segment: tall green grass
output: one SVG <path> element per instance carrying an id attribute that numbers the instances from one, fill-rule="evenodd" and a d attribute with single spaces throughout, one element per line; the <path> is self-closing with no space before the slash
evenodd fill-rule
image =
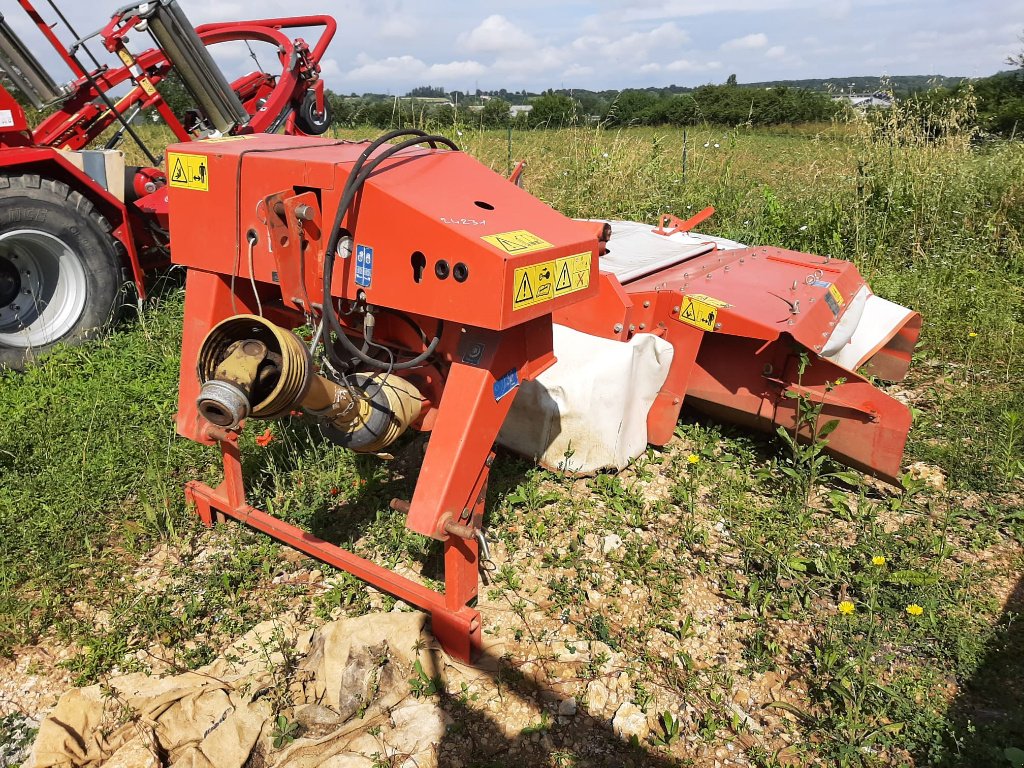
<path id="1" fill-rule="evenodd" d="M 1024 296 L 1024 147 L 1014 143 L 977 144 L 971 131 L 969 104 L 964 111 L 925 116 L 898 106 L 882 120 L 768 131 L 708 126 L 685 132 L 676 130 L 577 128 L 555 131 L 480 131 L 454 125 L 449 133 L 463 148 L 500 173 L 507 172 L 510 157 L 527 161 L 526 189 L 570 216 L 652 220 L 662 211 L 682 216 L 713 204 L 718 211 L 705 230 L 754 244 L 772 244 L 855 260 L 878 293 L 919 310 L 925 317 L 924 333 L 909 387 L 918 392 L 909 458 L 939 464 L 955 486 L 983 491 L 1021 488 L 1019 414 L 1024 413 L 1021 348 Z M 0 374 L 0 583 L 0 652 L 34 639 L 69 616 L 77 595 L 115 603 L 123 592 L 115 585 L 154 542 L 192 524 L 184 514 L 181 488 L 186 478 L 216 475 L 216 455 L 173 435 L 181 319 L 180 296 L 173 291 L 105 340 L 57 353 L 24 374 Z M 275 501 L 275 477 L 262 474 L 268 500 Z M 374 130 L 341 131 L 345 138 L 366 138 Z M 159 143 L 162 131 L 147 127 L 146 135 Z M 357 483 L 358 466 L 345 469 Z"/>

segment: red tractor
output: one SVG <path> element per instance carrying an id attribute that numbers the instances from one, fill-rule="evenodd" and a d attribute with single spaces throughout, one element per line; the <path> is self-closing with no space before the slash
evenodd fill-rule
<path id="1" fill-rule="evenodd" d="M 336 31 L 336 21 L 323 15 L 207 24 L 194 29 L 174 0 L 152 0 L 122 7 L 100 31 L 81 37 L 52 0 L 47 1 L 57 21 L 51 25 L 29 0 L 16 0 L 74 75 L 72 83 L 58 85 L 0 13 L 0 69 L 23 100 L 47 115 L 32 128 L 20 101 L 0 85 L 0 367 L 19 368 L 57 343 L 82 340 L 102 331 L 116 313 L 121 288 L 130 281 L 145 298 L 148 273 L 169 264 L 166 173 L 202 173 L 206 169 L 162 168 L 163 147 L 148 148 L 135 124 L 140 116 L 157 113 L 179 141 L 242 136 L 257 133 L 320 135 L 331 125 L 318 65 Z M 253 71 L 229 83 L 206 47 L 234 41 L 270 44 L 276 51 L 279 68 L 276 72 Z M 170 78 L 187 92 L 194 107 L 176 115 L 159 87 Z M 128 166 L 118 144 L 133 140 L 150 163 L 146 166 Z M 321 29 L 314 47 L 283 31 L 301 26 Z M 53 31 L 61 27 L 73 40 L 67 47 Z M 106 136 L 102 148 L 89 148 Z"/>

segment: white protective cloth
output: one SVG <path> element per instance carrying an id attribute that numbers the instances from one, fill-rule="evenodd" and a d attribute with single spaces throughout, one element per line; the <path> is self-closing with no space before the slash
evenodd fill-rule
<path id="1" fill-rule="evenodd" d="M 604 469 L 622 469 L 647 448 L 647 414 L 668 373 L 674 351 L 670 343 L 659 337 L 644 333 L 636 335 L 628 342 L 603 339 L 555 324 L 554 329 L 554 350 L 558 361 L 534 381 L 522 383 L 497 441 L 508 448 L 538 461 L 548 468 L 577 473 L 591 473 Z"/>

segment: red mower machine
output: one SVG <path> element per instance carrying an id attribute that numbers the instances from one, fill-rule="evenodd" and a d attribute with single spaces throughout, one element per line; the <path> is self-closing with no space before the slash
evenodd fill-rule
<path id="1" fill-rule="evenodd" d="M 685 398 L 717 415 L 755 427 L 797 426 L 794 400 L 804 396 L 823 406 L 823 418 L 838 420 L 829 448 L 847 462 L 893 480 L 910 423 L 908 410 L 855 372 L 863 363 L 897 379 L 905 373 L 918 334 L 919 316 L 873 296 L 852 264 L 771 248 L 755 248 L 690 234 L 687 221 L 660 226 L 570 220 L 464 154 L 443 137 L 398 130 L 371 142 L 352 143 L 313 138 L 256 136 L 172 146 L 167 164 L 206 169 L 202 180 L 170 181 L 170 219 L 174 261 L 188 267 L 178 420 L 180 435 L 221 449 L 225 480 L 215 488 L 193 481 L 185 491 L 206 522 L 233 517 L 431 613 L 434 633 L 451 655 L 470 660 L 480 643 L 480 614 L 475 610 L 486 487 L 496 439 L 541 459 L 563 441 L 588 446 L 585 469 L 616 464 L 602 453 L 601 424 L 617 435 L 639 404 L 643 446 L 668 442 Z M 412 500 L 394 499 L 391 508 L 406 513 L 408 529 L 444 542 L 445 590 L 439 592 L 304 532 L 247 503 L 238 438 L 246 422 L 301 414 L 318 422 L 325 439 L 353 450 L 381 454 L 409 428 L 431 432 Z M 613 360 L 622 349 L 641 365 L 619 370 Z"/>
<path id="2" fill-rule="evenodd" d="M 148 272 L 168 265 L 166 176 L 162 168 L 162 148 L 151 150 L 142 138 L 137 119 L 155 110 L 180 141 L 282 130 L 286 133 L 319 135 L 331 124 L 318 65 L 337 28 L 327 15 L 206 24 L 194 30 L 174 0 L 151 0 L 122 7 L 100 31 L 81 37 L 51 0 L 46 2 L 73 42 L 66 47 L 30 0 L 16 0 L 73 75 L 73 81 L 59 86 L 0 13 L 0 71 L 24 99 L 49 114 L 31 129 L 22 106 L 0 86 L 0 365 L 17 368 L 58 342 L 75 342 L 101 331 L 110 321 L 122 284 L 131 281 L 145 298 Z M 254 71 L 228 84 L 206 47 L 231 42 L 270 44 L 277 53 L 276 72 Z M 175 79 L 194 102 L 184 115 L 175 115 L 161 93 L 161 82 Z M 151 165 L 145 167 L 128 166 L 116 146 L 127 137 L 136 143 Z M 303 27 L 322 29 L 315 46 L 288 37 L 284 30 Z M 157 47 L 141 47 L 129 43 L 149 39 Z M 102 148 L 89 149 L 103 136 Z"/>
<path id="3" fill-rule="evenodd" d="M 496 441 L 549 465 L 580 472 L 622 467 L 648 446 L 670 440 L 684 400 L 718 418 L 769 431 L 784 427 L 811 439 L 800 405 L 812 402 L 829 428 L 828 450 L 843 461 L 890 481 L 896 480 L 910 423 L 909 411 L 859 372 L 896 381 L 907 371 L 922 321 L 916 313 L 874 296 L 852 264 L 770 247 L 752 247 L 691 232 L 712 210 L 684 222 L 667 215 L 658 223 L 574 221 L 563 216 L 461 152 L 446 138 L 409 129 L 358 143 L 291 134 L 321 134 L 329 123 L 318 66 L 336 27 L 326 16 L 189 26 L 173 0 L 153 0 L 125 7 L 99 32 L 64 48 L 28 0 L 17 0 L 76 76 L 72 84 L 58 87 L 0 17 L 0 69 L 34 105 L 58 108 L 31 131 L 19 104 L 0 88 L 0 365 L 16 366 L 56 342 L 85 337 L 106 323 L 125 269 L 145 296 L 147 271 L 173 261 L 187 268 L 177 431 L 221 451 L 225 478 L 217 487 L 191 482 L 185 492 L 207 525 L 222 517 L 236 518 L 431 613 L 435 635 L 452 656 L 469 660 L 479 646 L 478 569 L 487 552 L 482 519 Z M 238 436 L 249 422 L 293 415 L 314 419 L 326 441 L 381 457 L 409 428 L 431 433 L 412 498 L 391 501 L 411 530 L 444 542 L 445 590 L 436 591 L 290 525 L 247 503 Z M 252 73 L 229 84 L 212 63 L 206 45 L 252 39 L 277 46 L 281 74 Z M 158 111 L 180 140 L 150 167 L 130 168 L 113 148 L 126 134 L 143 145 L 130 117 L 149 107 Z M 172 112 L 156 87 L 174 71 L 196 104 L 184 121 Z M 295 26 L 321 26 L 324 31 L 314 48 L 281 32 Z M 87 48 L 94 36 L 118 59 L 113 69 L 100 65 Z M 151 35 L 158 47 L 132 53 L 127 42 L 137 35 Z M 107 129 L 114 129 L 105 150 L 85 149 Z"/>

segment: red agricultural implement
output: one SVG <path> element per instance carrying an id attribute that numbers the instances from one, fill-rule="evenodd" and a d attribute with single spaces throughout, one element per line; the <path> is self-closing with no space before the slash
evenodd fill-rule
<path id="1" fill-rule="evenodd" d="M 66 257 L 77 242 L 112 264 L 128 266 L 142 292 L 146 270 L 167 252 L 187 270 L 177 429 L 182 436 L 220 449 L 225 479 L 215 487 L 192 481 L 185 492 L 205 522 L 235 518 L 431 613 L 434 633 L 451 654 L 469 660 L 479 646 L 478 569 L 486 553 L 483 506 L 496 441 L 551 465 L 582 472 L 621 467 L 651 444 L 669 442 L 684 401 L 724 420 L 767 431 L 783 427 L 809 439 L 828 433 L 828 451 L 849 464 L 894 482 L 910 424 L 909 409 L 874 386 L 868 375 L 897 380 L 907 371 L 921 324 L 918 314 L 874 296 L 852 263 L 769 247 L 754 247 L 690 232 L 711 210 L 685 222 L 666 215 L 657 225 L 570 220 L 463 153 L 449 139 L 415 130 L 394 131 L 368 143 L 266 133 L 283 123 L 289 132 L 317 132 L 301 109 L 322 116 L 322 89 L 315 68 L 335 25 L 323 16 L 299 21 L 324 25 L 326 34 L 311 52 L 296 40 L 276 82 L 252 75 L 228 85 L 207 78 L 203 44 L 276 35 L 288 19 L 209 26 L 190 32 L 169 0 L 122 10 L 99 36 L 126 66 L 86 73 L 71 46 L 67 61 L 81 75 L 67 97 L 47 80 L 7 29 L 0 37 L 5 68 L 43 101 L 73 99 L 32 133 L 12 100 L 0 112 L 13 120 L 0 153 L 7 167 L 0 220 L 0 345 L 33 330 L 12 307 L 46 281 L 20 270 L 26 256 L 61 267 L 50 298 L 38 303 L 44 331 L 60 316 L 51 308 L 91 295 L 93 256 Z M 411 530 L 443 542 L 444 591 L 433 589 L 302 531 L 247 503 L 239 436 L 250 422 L 291 416 L 311 418 L 327 442 L 383 457 L 409 428 L 431 434 L 411 498 L 391 501 Z M 142 194 L 122 197 L 97 180 L 99 163 L 82 147 L 140 103 L 167 112 L 153 86 L 174 67 L 198 104 L 192 124 L 174 128 L 182 141 L 166 149 L 164 168 L 129 169 L 129 186 Z M 128 29 L 152 32 L 160 48 L 130 55 L 124 45 Z M 115 81 L 132 84 L 128 95 L 109 105 L 99 96 Z M 815 411 L 820 430 L 805 419 L 807 406 Z M 85 240 L 68 241 L 76 227 Z"/>
<path id="2" fill-rule="evenodd" d="M 58 342 L 84 339 L 108 324 L 119 290 L 128 278 L 145 297 L 148 273 L 169 265 L 165 172 L 161 169 L 163 148 L 148 148 L 136 123 L 142 117 L 155 111 L 180 141 L 283 130 L 287 133 L 317 135 L 330 125 L 318 65 L 337 28 L 330 16 L 311 16 L 209 24 L 193 29 L 174 0 L 152 0 L 123 7 L 100 31 L 81 37 L 51 0 L 46 0 L 57 21 L 51 25 L 29 0 L 17 2 L 72 75 L 70 83 L 58 85 L 5 17 L 0 13 L 0 67 L 8 83 L 36 108 L 49 114 L 32 128 L 21 106 L 9 91 L 0 86 L 0 364 L 17 368 Z M 273 72 L 253 71 L 229 84 L 206 48 L 222 43 L 269 44 L 275 52 L 277 68 Z M 176 115 L 161 92 L 161 83 L 169 78 L 186 91 L 194 106 Z M 147 167 L 128 166 L 116 146 L 127 138 L 135 142 L 151 164 Z M 319 27 L 319 38 L 312 48 L 303 40 L 288 38 L 285 29 Z M 71 39 L 66 46 L 56 34 L 59 28 Z"/>
<path id="3" fill-rule="evenodd" d="M 821 404 L 823 422 L 837 421 L 828 447 L 847 462 L 891 480 L 896 477 L 909 424 L 909 411 L 856 372 L 862 363 L 893 379 L 904 376 L 918 335 L 919 316 L 873 296 L 852 264 L 773 248 L 751 248 L 686 232 L 690 224 L 673 220 L 674 228 L 569 220 L 459 151 L 446 138 L 399 130 L 368 144 L 270 135 L 170 147 L 167 162 L 208 168 L 204 183 L 169 183 L 173 259 L 188 268 L 178 418 L 179 434 L 221 449 L 225 480 L 215 488 L 193 481 L 186 492 L 205 521 L 234 517 L 432 613 L 434 633 L 450 653 L 468 660 L 480 642 L 480 615 L 475 609 L 487 482 L 496 439 L 548 462 L 565 445 L 585 449 L 586 469 L 617 464 L 612 446 L 638 410 L 640 440 L 627 453 L 670 440 L 684 398 L 716 415 L 761 429 L 801 428 L 797 402 Z M 318 420 L 324 438 L 354 450 L 381 454 L 409 428 L 431 432 L 412 498 L 391 501 L 411 530 L 444 542 L 445 590 L 437 592 L 287 524 L 247 503 L 238 438 L 246 422 L 296 414 Z M 616 363 L 624 349 L 632 363 L 624 369 Z"/>

